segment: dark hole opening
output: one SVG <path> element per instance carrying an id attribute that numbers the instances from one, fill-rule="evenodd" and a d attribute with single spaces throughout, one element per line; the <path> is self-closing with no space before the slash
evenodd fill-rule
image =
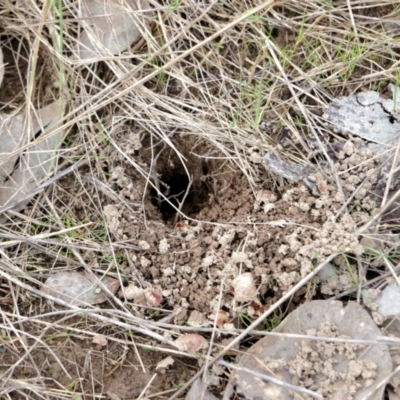
<path id="1" fill-rule="evenodd" d="M 195 218 L 200 211 L 206 206 L 208 205 L 210 188 L 205 181 L 198 179 L 194 179 L 186 197 L 185 196 L 189 183 L 189 179 L 186 173 L 178 173 L 167 177 L 163 176 L 162 183 L 160 181 L 160 192 L 169 200 L 167 201 L 158 194 L 156 189 L 152 188 L 150 192 L 151 200 L 152 204 L 160 210 L 163 220 L 167 222 L 175 219 L 177 212 L 174 206 L 178 209 L 184 198 L 184 202 L 181 206 L 180 211 L 186 216 Z"/>
<path id="2" fill-rule="evenodd" d="M 157 207 L 160 211 L 162 215 L 164 220 L 169 220 L 175 217 L 177 211 L 173 206 L 178 208 L 184 197 L 186 193 L 189 183 L 188 175 L 182 174 L 172 176 L 169 180 L 164 181 L 165 185 L 160 184 L 160 191 L 168 200 L 167 202 L 163 197 L 158 194 L 156 189 L 152 188 L 150 193 L 151 195 L 151 201 L 153 205 Z M 185 200 L 185 204 L 191 200 L 191 190 L 190 190 Z"/>

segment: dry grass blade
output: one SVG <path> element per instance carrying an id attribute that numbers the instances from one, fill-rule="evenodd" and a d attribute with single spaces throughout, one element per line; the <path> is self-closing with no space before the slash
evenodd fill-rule
<path id="1" fill-rule="evenodd" d="M 2 82 L 3 81 L 5 68 L 4 69 L 3 57 L 3 53 L 1 47 L 0 48 L 0 86 Z"/>

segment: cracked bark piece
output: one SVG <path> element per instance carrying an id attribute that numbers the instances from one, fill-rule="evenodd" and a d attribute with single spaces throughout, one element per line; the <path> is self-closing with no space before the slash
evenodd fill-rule
<path id="1" fill-rule="evenodd" d="M 336 98 L 325 111 L 325 116 L 335 132 L 345 135 L 355 135 L 373 143 L 369 146 L 371 149 L 380 151 L 385 150 L 389 146 L 397 143 L 400 133 L 400 89 L 392 85 L 388 85 L 393 95 L 393 99 L 383 99 L 378 92 L 372 91 L 362 92 L 352 96 Z"/>
<path id="2" fill-rule="evenodd" d="M 320 392 L 327 398 L 336 400 L 347 399 L 359 400 L 363 399 L 380 400 L 385 387 L 376 390 L 379 383 L 392 372 L 392 362 L 387 345 L 364 345 L 353 343 L 344 343 L 299 339 L 277 335 L 264 337 L 251 347 L 240 359 L 239 366 L 260 373 L 272 376 L 283 381 Z M 318 300 L 304 304 L 294 311 L 276 328 L 275 332 L 325 337 L 375 340 L 382 334 L 367 312 L 357 302 L 350 302 L 344 307 L 341 301 Z M 289 400 L 303 398 L 286 388 L 273 383 L 264 381 L 255 375 L 239 371 L 233 371 L 224 396 L 224 400 L 232 398 L 234 388 L 247 399 L 279 400 Z"/>
<path id="3" fill-rule="evenodd" d="M 308 175 L 309 176 L 317 172 L 317 169 L 309 166 L 304 166 L 300 165 L 292 164 L 284 160 L 280 159 L 271 153 L 267 153 L 264 158 L 264 165 L 267 170 L 276 174 L 291 181 L 296 182 L 303 181 L 312 191 L 316 191 L 316 185 L 308 179 Z"/>
<path id="4" fill-rule="evenodd" d="M 397 145 L 400 135 L 400 88 L 393 85 L 388 85 L 394 99 L 383 99 L 378 92 L 372 91 L 362 92 L 352 96 L 346 97 L 342 97 L 335 99 L 325 111 L 325 115 L 332 126 L 334 131 L 346 135 L 355 135 L 360 137 L 366 141 L 366 146 L 372 150 L 382 154 L 380 158 L 382 162 L 386 160 L 394 154 L 393 146 Z M 387 175 L 392 167 L 392 162 L 390 159 L 380 172 L 377 183 L 373 187 L 369 194 L 370 198 L 376 201 L 378 207 L 380 207 L 387 183 Z M 400 217 L 399 202 L 395 202 L 384 214 L 384 222 L 393 222 L 397 223 Z M 400 182 L 400 175 L 397 171 L 392 178 L 389 190 L 389 199 L 397 192 Z"/>

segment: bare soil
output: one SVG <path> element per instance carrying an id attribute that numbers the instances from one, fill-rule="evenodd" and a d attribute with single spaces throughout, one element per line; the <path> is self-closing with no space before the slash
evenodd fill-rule
<path id="1" fill-rule="evenodd" d="M 121 255 L 117 273 L 128 283 L 161 288 L 164 300 L 161 307 L 172 312 L 171 324 L 182 325 L 188 322 L 201 327 L 211 327 L 218 309 L 224 310 L 235 327 L 242 327 L 241 313 L 254 317 L 284 294 L 325 257 L 342 249 L 351 249 L 356 255 L 363 252 L 358 238 L 354 236 L 355 226 L 370 220 L 373 202 L 364 194 L 354 200 L 352 213 L 341 216 L 335 221 L 335 214 L 342 205 L 342 198 L 332 177 L 320 173 L 314 177 L 321 190 L 317 197 L 303 183 L 273 188 L 267 171 L 260 166 L 259 182 L 255 194 L 246 177 L 226 163 L 204 163 L 190 152 L 194 145 L 188 141 L 177 141 L 180 153 L 186 155 L 193 182 L 184 207 L 190 219 L 176 219 L 172 207 L 161 206 L 146 181 L 114 150 L 101 165 L 110 178 L 94 177 L 103 183 L 101 192 L 93 183 L 84 181 L 78 201 L 75 184 L 69 178 L 59 184 L 58 197 L 77 221 L 87 219 L 86 207 L 97 197 L 106 210 L 109 204 L 117 212 L 99 219 L 91 219 L 92 225 L 85 236 L 90 239 L 107 225 L 115 243 L 119 243 Z M 27 361 L 13 375 L 36 373 L 38 367 L 52 381 L 83 392 L 92 391 L 97 394 L 112 393 L 124 399 L 136 398 L 153 376 L 156 364 L 166 355 L 126 346 L 131 341 L 149 342 L 100 326 L 96 332 L 113 339 L 123 338 L 126 344 L 110 341 L 106 347 L 97 346 L 74 335 L 46 340 L 47 344 L 62 362 L 64 370 L 44 349 L 32 351 L 31 362 Z M 337 258 L 338 273 L 320 287 L 317 279 L 304 288 L 280 311 L 281 317 L 307 299 L 330 296 L 356 287 L 344 259 Z M 355 191 L 352 185 L 359 183 L 366 171 L 370 171 L 376 164 L 369 150 L 356 148 L 350 140 L 338 154 L 338 169 L 352 170 L 340 182 L 345 194 Z M 170 186 L 169 196 L 181 196 L 186 187 L 180 183 L 185 172 L 169 148 L 158 157 L 156 178 Z M 178 358 L 172 368 L 162 375 L 157 374 L 147 394 L 164 392 L 188 380 L 197 369 L 197 362 Z M 253 273 L 259 294 L 257 302 L 242 306 L 234 301 L 233 280 L 241 273 Z M 85 260 L 97 271 L 113 253 L 105 247 L 85 254 Z M 126 299 L 125 304 L 144 319 L 153 314 L 145 304 L 141 307 Z M 148 159 L 146 148 L 136 149 L 135 161 L 145 167 Z M 117 139 L 123 151 L 129 152 L 133 143 L 122 135 Z M 7 348 L 3 359 L 6 365 L 13 365 L 16 360 Z M 59 262 L 45 270 L 53 272 L 69 267 Z M 111 201 L 111 195 L 117 196 L 124 201 Z M 144 193 L 145 220 L 141 212 Z M 21 304 L 24 316 L 28 313 L 27 307 Z M 124 292 L 121 288 L 119 295 L 124 301 Z M 110 276 L 118 276 L 116 271 L 111 271 Z M 44 337 L 51 337 L 51 328 Z M 84 322 L 76 321 L 78 327 Z M 140 362 L 135 351 L 140 353 Z M 76 326 L 71 320 L 68 325 Z"/>

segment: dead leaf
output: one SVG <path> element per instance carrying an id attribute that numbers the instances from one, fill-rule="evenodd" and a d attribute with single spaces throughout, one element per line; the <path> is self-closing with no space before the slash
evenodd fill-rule
<path id="1" fill-rule="evenodd" d="M 30 122 L 24 115 L 8 115 L 0 112 L 0 206 L 15 204 L 14 210 L 20 210 L 27 204 L 19 202 L 28 194 L 49 174 L 57 159 L 57 149 L 62 140 L 63 132 L 50 133 L 50 129 L 56 127 L 62 116 L 65 100 L 61 99 L 37 111 L 32 110 Z"/>
<path id="2" fill-rule="evenodd" d="M 25 119 L 23 115 L 8 115 L 4 113 L 0 113 L 0 138 L 1 142 L 0 153 L 0 181 L 3 187 L 4 184 L 9 178 L 13 172 L 19 156 L 18 150 L 27 144 L 29 140 L 29 135 L 25 135 L 24 123 Z"/>
<path id="3" fill-rule="evenodd" d="M 157 363 L 156 370 L 156 371 L 160 371 L 165 372 L 168 368 L 170 366 L 174 364 L 174 359 L 170 356 L 169 356 Z"/>
<path id="4" fill-rule="evenodd" d="M 147 0 L 82 0 L 83 32 L 80 37 L 77 49 L 78 57 L 82 60 L 95 59 L 92 61 L 98 61 L 99 58 L 113 54 L 117 54 L 129 48 L 131 44 L 139 38 L 141 29 L 143 31 L 150 22 L 151 14 L 143 10 L 150 10 L 150 6 Z"/>
<path id="5" fill-rule="evenodd" d="M 100 334 L 98 334 L 93 337 L 92 343 L 97 344 L 103 347 L 107 345 L 107 339 L 104 335 Z"/>
<path id="6" fill-rule="evenodd" d="M 274 335 L 265 337 L 252 346 L 241 358 L 238 366 L 261 374 L 272 375 L 279 380 L 289 383 L 296 383 L 304 375 L 317 392 L 323 386 L 332 390 L 330 397 L 340 399 L 347 398 L 348 383 L 353 379 L 354 386 L 360 385 L 353 398 L 357 400 L 366 398 L 380 400 L 385 387 L 375 391 L 379 383 L 389 375 L 392 369 L 392 362 L 387 345 L 364 346 L 350 343 L 339 343 L 310 340 Z M 340 301 L 319 300 L 304 304 L 291 313 L 274 331 L 277 332 L 316 336 L 327 336 L 335 338 L 365 339 L 376 340 L 381 334 L 380 329 L 375 325 L 367 311 L 355 302 L 348 302 L 345 308 Z M 227 394 L 234 388 L 247 399 L 266 398 L 292 399 L 293 395 L 284 387 L 271 382 L 264 381 L 253 374 L 241 371 L 232 372 L 230 381 L 226 389 Z M 349 371 L 349 376 L 329 381 L 332 377 L 329 373 L 328 364 L 334 367 L 336 371 Z M 351 376 L 353 365 L 358 365 L 362 372 Z M 322 325 L 325 330 L 322 335 L 318 331 Z M 323 364 L 324 368 L 317 368 Z"/>
<path id="7" fill-rule="evenodd" d="M 66 302 L 71 305 L 88 305 L 100 304 L 106 301 L 107 297 L 105 295 L 95 282 L 87 275 L 77 272 L 59 272 L 49 277 L 45 282 L 41 288 L 42 292 L 50 295 Z M 109 277 L 105 277 L 101 281 L 112 293 L 116 292 L 120 285 L 119 281 Z"/>

